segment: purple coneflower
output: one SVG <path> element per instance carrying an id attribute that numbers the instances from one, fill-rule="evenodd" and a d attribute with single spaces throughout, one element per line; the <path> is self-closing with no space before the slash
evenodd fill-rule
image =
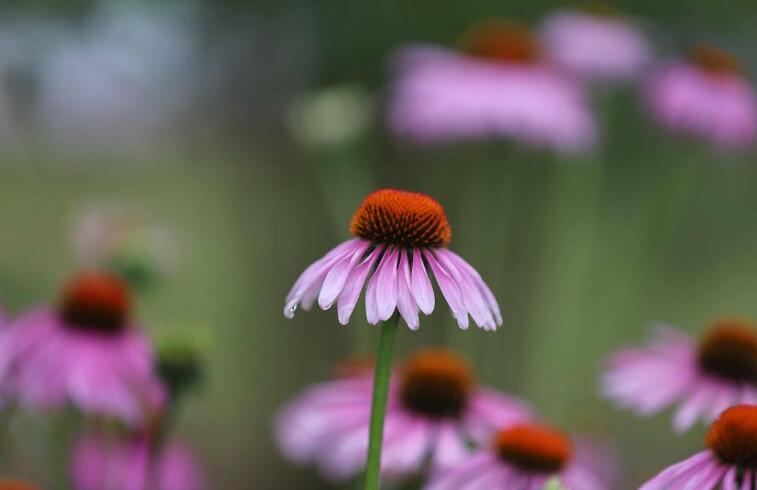
<path id="1" fill-rule="evenodd" d="M 140 435 L 114 441 L 100 435 L 89 434 L 82 437 L 76 444 L 73 451 L 72 474 L 76 490 L 200 490 L 205 488 L 204 477 L 189 451 L 177 441 L 169 441 L 162 449 L 159 456 L 155 458 L 150 457 L 151 448 L 148 438 Z"/>
<path id="2" fill-rule="evenodd" d="M 427 348 L 414 353 L 402 367 L 395 369 L 389 392 L 381 470 L 384 475 L 399 478 L 420 474 L 429 469 L 438 470 L 460 462 L 469 455 L 468 445 L 473 441 L 488 441 L 497 428 L 521 422 L 530 418 L 530 410 L 523 402 L 478 385 L 467 362 L 447 349 Z M 318 385 L 310 389 L 282 410 L 276 425 L 277 440 L 288 458 L 299 463 L 315 462 L 330 479 L 343 479 L 358 474 L 365 466 L 371 409 L 372 368 L 364 367 L 360 370 L 351 370 L 350 376 Z"/>
<path id="3" fill-rule="evenodd" d="M 642 415 L 652 415 L 671 405 L 679 404 L 672 423 L 677 432 L 683 431 L 691 427 L 698 418 L 709 422 L 729 406 L 741 403 L 757 403 L 757 332 L 751 323 L 741 319 L 727 318 L 718 321 L 702 336 L 698 344 L 683 334 L 670 328 L 662 329 L 652 344 L 646 347 L 624 349 L 612 355 L 609 359 L 607 372 L 603 375 L 602 388 L 603 394 L 623 407 L 630 408 Z"/>
<path id="4" fill-rule="evenodd" d="M 541 31 L 549 59 L 567 72 L 589 82 L 619 82 L 635 79 L 651 59 L 651 49 L 644 35 L 630 20 L 611 11 L 593 9 L 595 10 L 561 10 L 547 17 Z"/>
<path id="5" fill-rule="evenodd" d="M 654 72 L 644 86 L 644 95 L 651 112 L 661 125 L 672 131 L 699 138 L 721 149 L 728 150 L 740 150 L 752 144 L 757 130 L 757 103 L 753 88 L 742 71 L 738 61 L 730 54 L 708 46 L 700 46 L 691 51 L 687 59 L 669 63 Z"/>
<path id="6" fill-rule="evenodd" d="M 478 326 L 487 330 L 495 330 L 503 321 L 495 298 L 478 273 L 463 259 L 446 248 L 451 240 L 451 229 L 441 204 L 425 194 L 383 188 L 368 195 L 353 216 L 349 230 L 356 237 L 341 244 L 306 269 L 296 282 L 286 299 L 284 314 L 291 319 L 298 305 L 308 310 L 316 300 L 324 311 L 336 303 L 340 323 L 347 325 L 366 282 L 365 303 L 368 323 L 373 324 L 388 320 L 397 310 L 411 329 L 417 329 L 420 325 L 419 312 L 429 315 L 435 308 L 434 292 L 430 277 L 434 276 L 443 295 L 461 328 L 468 328 L 470 315 Z"/>
<path id="7" fill-rule="evenodd" d="M 395 74 L 388 113 L 388 122 L 391 130 L 400 137 L 421 143 L 500 138 L 529 146 L 544 147 L 561 152 L 583 151 L 595 144 L 596 132 L 594 120 L 582 90 L 570 79 L 552 68 L 545 62 L 540 41 L 526 27 L 507 21 L 488 21 L 478 25 L 464 39 L 462 53 L 433 47 L 416 46 L 404 49 L 394 62 Z"/>
<path id="8" fill-rule="evenodd" d="M 757 405 L 738 405 L 726 409 L 711 426 L 705 438 L 705 443 L 708 449 L 668 468 L 642 486 L 639 490 L 672 490 L 685 489 L 708 490 L 720 489 L 725 490 L 748 490 L 757 487 Z"/>
<path id="9" fill-rule="evenodd" d="M 419 311 L 429 315 L 435 307 L 434 291 L 428 270 L 432 272 L 442 294 L 461 328 L 468 328 L 469 314 L 478 326 L 488 330 L 495 330 L 503 321 L 495 298 L 476 270 L 461 258 L 446 248 L 451 240 L 451 228 L 441 205 L 428 195 L 384 188 L 366 197 L 352 218 L 350 229 L 355 238 L 341 244 L 306 269 L 296 282 L 286 299 L 284 314 L 291 319 L 298 304 L 307 309 L 317 300 L 322 310 L 337 304 L 340 323 L 347 324 L 366 282 L 365 302 L 368 323 L 375 324 L 382 320 L 374 377 L 368 453 L 366 463 L 365 490 L 379 490 L 380 480 L 382 435 L 392 367 L 392 351 L 400 315 L 411 329 L 419 328 Z"/>
<path id="10" fill-rule="evenodd" d="M 130 321 L 131 306 L 128 288 L 121 279 L 100 272 L 91 271 L 77 275 L 66 287 L 58 304 L 36 308 L 10 321 L 0 337 L 0 376 L 4 381 L 8 390 L 21 404 L 36 408 L 55 408 L 69 401 L 84 412 L 105 416 L 116 416 L 129 423 L 137 423 L 162 404 L 163 391 L 158 380 L 153 375 L 153 358 L 150 343 L 137 326 Z"/>
<path id="11" fill-rule="evenodd" d="M 441 472 L 424 489 L 429 490 L 509 490 L 515 489 L 528 490 L 542 490 L 548 481 L 556 477 L 567 490 L 607 490 L 608 488 L 592 470 L 591 461 L 583 461 L 570 438 L 561 432 L 548 427 L 533 423 L 524 423 L 505 428 L 496 433 L 489 445 L 470 456 L 462 463 L 446 471 Z"/>

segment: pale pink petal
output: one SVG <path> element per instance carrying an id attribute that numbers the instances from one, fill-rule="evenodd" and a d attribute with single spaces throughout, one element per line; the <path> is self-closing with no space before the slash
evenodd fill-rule
<path id="1" fill-rule="evenodd" d="M 412 293 L 419 308 L 424 314 L 429 315 L 433 312 L 435 304 L 435 298 L 433 288 L 424 265 L 422 255 L 420 249 L 416 248 L 413 251 L 412 280 Z"/>
<path id="2" fill-rule="evenodd" d="M 325 256 L 309 266 L 300 276 L 297 280 L 287 296 L 285 302 L 284 315 L 288 318 L 292 318 L 299 303 L 303 305 L 303 309 L 307 309 L 317 297 L 324 280 L 331 267 L 346 255 L 350 255 L 357 249 L 364 246 L 366 240 L 358 239 L 351 239 L 339 245 L 326 254 Z"/>
<path id="3" fill-rule="evenodd" d="M 423 255 L 430 266 L 442 293 L 459 325 L 463 329 L 467 329 L 469 324 L 467 311 L 463 303 L 461 293 L 459 287 L 452 277 L 440 266 L 433 253 L 429 250 L 424 250 Z"/>
<path id="4" fill-rule="evenodd" d="M 383 250 L 383 246 L 377 246 L 360 264 L 351 270 L 344 287 L 338 298 L 338 304 L 337 308 L 339 321 L 342 325 L 347 325 L 356 305 L 366 279 L 378 257 L 380 256 Z"/>
<path id="5" fill-rule="evenodd" d="M 376 271 L 376 299 L 379 319 L 383 321 L 387 320 L 393 315 L 397 305 L 398 298 L 397 271 L 398 257 L 399 253 L 397 247 L 389 247 Z"/>
<path id="6" fill-rule="evenodd" d="M 414 298 L 411 292 L 411 282 L 409 262 L 407 256 L 407 252 L 403 250 L 400 253 L 398 276 L 397 280 L 398 286 L 398 310 L 409 327 L 414 330 L 419 329 L 419 322 L 418 307 Z"/>
<path id="7" fill-rule="evenodd" d="M 366 241 L 350 255 L 346 255 L 334 264 L 327 274 L 320 292 L 318 300 L 320 307 L 325 310 L 330 308 L 341 292 L 352 269 L 358 263 L 369 245 Z"/>
<path id="8" fill-rule="evenodd" d="M 503 321 L 499 306 L 493 294 L 478 272 L 467 262 L 463 258 L 451 251 L 447 251 L 448 254 L 459 269 L 467 273 L 470 278 L 480 292 L 484 297 L 495 318 L 497 325 L 501 325 Z"/>
<path id="9" fill-rule="evenodd" d="M 478 326 L 488 330 L 495 330 L 497 326 L 485 300 L 467 273 L 461 272 L 453 261 L 450 251 L 444 250 L 437 250 L 435 254 L 441 265 L 450 276 L 456 281 L 461 292 L 462 298 L 466 308 Z"/>

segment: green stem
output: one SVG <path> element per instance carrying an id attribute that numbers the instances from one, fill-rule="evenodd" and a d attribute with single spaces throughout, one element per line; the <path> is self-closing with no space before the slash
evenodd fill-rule
<path id="1" fill-rule="evenodd" d="M 398 324 L 399 316 L 395 314 L 394 316 L 380 325 L 380 338 L 375 367 L 368 451 L 367 456 L 364 490 L 379 490 L 380 485 L 381 454 L 382 450 L 384 422 L 385 418 L 392 367 L 392 354 Z"/>

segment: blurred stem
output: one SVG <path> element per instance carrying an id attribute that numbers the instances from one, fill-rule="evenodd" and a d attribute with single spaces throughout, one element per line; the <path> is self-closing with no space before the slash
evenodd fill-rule
<path id="1" fill-rule="evenodd" d="M 392 367 L 392 357 L 399 317 L 395 312 L 394 316 L 380 325 L 380 339 L 376 358 L 370 423 L 369 442 L 366 465 L 365 483 L 364 490 L 379 490 L 380 486 L 381 454 L 382 450 L 384 425 Z"/>
<path id="2" fill-rule="evenodd" d="M 552 170 L 552 176 L 548 194 L 549 206 L 539 262 L 540 266 L 533 311 L 533 324 L 528 384 L 538 402 L 550 407 L 550 417 L 557 420 L 564 410 L 563 404 L 567 402 L 569 386 L 566 382 L 556 386 L 551 382 L 555 369 L 567 369 L 571 366 L 560 366 L 560 362 L 571 362 L 580 349 L 582 316 L 588 298 L 587 293 L 593 258 L 602 167 L 596 162 L 573 164 L 565 162 L 554 162 Z"/>

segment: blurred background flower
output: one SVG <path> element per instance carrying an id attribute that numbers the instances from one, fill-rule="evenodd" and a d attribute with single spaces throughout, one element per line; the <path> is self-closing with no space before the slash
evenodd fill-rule
<path id="1" fill-rule="evenodd" d="M 652 52 L 645 35 L 632 19 L 624 17 L 607 8 L 598 7 L 582 10 L 565 10 L 556 12 L 548 16 L 544 21 L 541 29 L 549 58 L 557 65 L 564 69 L 569 73 L 589 82 L 621 82 L 635 80 L 651 60 Z"/>

